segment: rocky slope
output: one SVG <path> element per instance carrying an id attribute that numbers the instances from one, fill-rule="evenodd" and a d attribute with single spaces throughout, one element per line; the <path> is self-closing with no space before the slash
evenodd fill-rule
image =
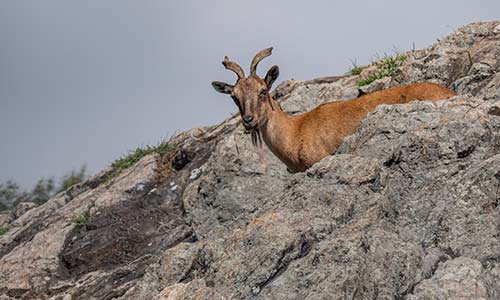
<path id="1" fill-rule="evenodd" d="M 413 82 L 435 81 L 455 90 L 461 95 L 442 102 L 413 102 L 405 105 L 381 106 L 367 117 L 355 134 L 347 138 L 336 154 L 323 160 L 304 173 L 288 174 L 284 166 L 268 152 L 263 164 L 236 116 L 214 127 L 193 129 L 174 138 L 171 142 L 177 145 L 175 152 L 148 155 L 115 177 L 111 167 L 92 178 L 61 193 L 40 207 L 25 206 L 11 215 L 0 215 L 0 225 L 10 230 L 0 237 L 0 300 L 25 299 L 71 300 L 75 299 L 156 300 L 205 299 L 500 299 L 500 35 L 500 22 L 483 22 L 465 26 L 428 49 L 408 52 L 406 62 L 391 76 L 380 79 L 361 89 L 366 92 Z M 358 75 L 323 78 L 309 81 L 288 81 L 280 85 L 273 94 L 286 110 L 297 114 L 328 101 L 348 99 L 359 95 L 358 80 L 375 70 L 371 66 Z"/>

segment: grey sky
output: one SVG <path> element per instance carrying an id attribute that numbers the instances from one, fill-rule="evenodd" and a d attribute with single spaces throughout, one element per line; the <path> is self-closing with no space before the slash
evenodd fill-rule
<path id="1" fill-rule="evenodd" d="M 274 54 L 260 64 L 259 73 L 263 74 L 273 64 L 279 64 L 281 73 L 279 81 L 292 78 L 304 79 L 345 73 L 354 59 L 361 64 L 368 63 L 375 54 L 390 53 L 394 47 L 403 50 L 426 47 L 454 29 L 473 21 L 499 19 L 500 1 L 429 1 L 272 1 L 268 0 L 236 1 L 201 1 L 51 0 L 1 0 L 0 5 L 0 180 L 13 179 L 28 188 L 40 177 L 58 176 L 85 163 L 93 173 L 98 171 L 129 150 L 141 145 L 158 143 L 161 139 L 191 127 L 214 124 L 223 120 L 236 110 L 230 98 L 212 91 L 211 80 L 235 81 L 234 74 L 224 69 L 220 63 L 224 55 L 240 63 L 247 73 L 252 55 L 264 47 L 275 46 Z"/>

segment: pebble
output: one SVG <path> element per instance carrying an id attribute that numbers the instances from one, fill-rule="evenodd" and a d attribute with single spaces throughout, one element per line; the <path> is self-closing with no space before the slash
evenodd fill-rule
<path id="1" fill-rule="evenodd" d="M 189 179 L 193 180 L 199 178 L 201 174 L 202 173 L 200 168 L 195 168 L 197 169 L 193 169 L 191 172 Z"/>

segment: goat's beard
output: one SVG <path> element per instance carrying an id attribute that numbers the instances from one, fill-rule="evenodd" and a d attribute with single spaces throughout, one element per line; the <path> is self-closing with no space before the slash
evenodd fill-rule
<path id="1" fill-rule="evenodd" d="M 262 164 L 264 161 L 264 153 L 263 142 L 260 130 L 257 128 L 256 128 L 251 131 L 251 135 L 252 143 L 254 146 L 258 148 L 259 154 L 259 159 Z"/>
<path id="2" fill-rule="evenodd" d="M 261 147 L 262 145 L 262 140 L 260 132 L 261 131 L 257 128 L 255 128 L 251 130 L 251 134 L 252 144 L 256 147 Z"/>

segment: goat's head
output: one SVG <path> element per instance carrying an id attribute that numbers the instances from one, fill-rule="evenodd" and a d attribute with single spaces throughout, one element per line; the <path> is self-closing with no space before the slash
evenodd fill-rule
<path id="1" fill-rule="evenodd" d="M 277 78 L 279 74 L 279 68 L 275 65 L 271 67 L 264 78 L 257 77 L 256 69 L 259 62 L 264 58 L 271 55 L 273 48 L 267 48 L 256 54 L 252 61 L 250 69 L 250 75 L 246 78 L 242 68 L 234 62 L 230 61 L 226 55 L 222 63 L 224 67 L 236 73 L 238 78 L 234 86 L 223 82 L 216 81 L 212 82 L 212 86 L 220 93 L 230 94 L 235 103 L 238 107 L 242 118 L 242 122 L 247 130 L 257 130 L 268 121 L 269 111 L 274 109 L 272 99 L 269 93 L 273 83 Z"/>

